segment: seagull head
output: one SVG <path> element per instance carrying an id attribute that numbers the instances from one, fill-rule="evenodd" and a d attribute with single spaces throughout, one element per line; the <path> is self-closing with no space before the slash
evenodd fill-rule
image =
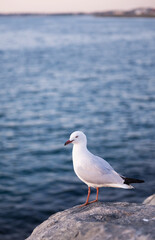
<path id="1" fill-rule="evenodd" d="M 87 141 L 86 136 L 82 131 L 77 131 L 73 132 L 70 136 L 70 137 L 68 141 L 66 141 L 64 145 L 67 145 L 71 143 L 74 144 L 81 144 L 79 143 L 84 144 L 86 145 Z"/>

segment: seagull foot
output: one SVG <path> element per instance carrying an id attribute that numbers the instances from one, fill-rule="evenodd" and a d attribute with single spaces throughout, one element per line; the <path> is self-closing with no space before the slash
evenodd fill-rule
<path id="1" fill-rule="evenodd" d="M 83 204 L 78 207 L 80 208 L 89 204 L 91 203 L 87 202 Z"/>
<path id="2" fill-rule="evenodd" d="M 94 200 L 90 202 L 87 202 L 79 206 L 79 208 L 80 208 L 87 205 L 98 201 L 99 200 Z"/>
<path id="3" fill-rule="evenodd" d="M 99 200 L 94 200 L 88 203 L 93 203 L 98 201 Z"/>

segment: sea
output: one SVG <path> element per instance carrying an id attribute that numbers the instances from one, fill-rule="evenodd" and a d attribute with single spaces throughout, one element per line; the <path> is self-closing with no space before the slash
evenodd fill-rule
<path id="1" fill-rule="evenodd" d="M 144 184 L 135 184 L 132 190 L 113 188 L 101 188 L 99 194 L 99 201 L 106 202 L 131 202 L 142 203 L 144 199 L 155 192 L 155 184 L 154 180 L 155 172 L 155 18 L 101 18 L 88 15 L 72 16 L 0 16 L 0 23 L 0 240 L 22 240 L 27 238 L 35 227 L 55 213 L 85 202 L 87 195 L 87 186 L 77 178 L 73 170 L 72 157 L 72 145 L 64 146 L 71 133 L 76 130 L 81 130 L 87 135 L 88 143 L 88 150 L 108 161 L 121 175 L 145 180 Z M 91 199 L 95 199 L 95 189 L 92 189 Z"/>

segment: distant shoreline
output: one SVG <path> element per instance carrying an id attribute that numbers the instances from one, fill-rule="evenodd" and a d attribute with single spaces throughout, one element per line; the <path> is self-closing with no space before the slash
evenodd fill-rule
<path id="1" fill-rule="evenodd" d="M 66 13 L 25 13 L 0 13 L 0 17 L 10 16 L 78 16 L 85 15 L 99 17 L 120 17 L 137 18 L 141 17 L 148 18 L 154 18 L 155 16 L 155 9 L 153 8 L 136 8 L 136 9 L 125 11 L 119 10 L 109 11 L 105 11 L 88 13 L 80 12 L 74 13 L 70 12 Z"/>
<path id="2" fill-rule="evenodd" d="M 125 15 L 121 16 L 117 15 L 107 15 L 105 16 L 101 14 L 84 14 L 86 13 L 80 14 L 44 14 L 40 13 L 38 14 L 34 13 L 30 14 L 14 14 L 10 13 L 12 14 L 0 14 L 0 17 L 21 17 L 26 16 L 24 17 L 35 16 L 33 17 L 42 16 L 49 16 L 53 17 L 60 16 L 67 16 L 65 17 L 70 16 L 90 16 L 106 18 L 112 18 L 110 17 L 117 18 L 155 18 L 155 16 L 144 15 L 134 16 L 136 15 L 132 16 L 129 16 Z"/>

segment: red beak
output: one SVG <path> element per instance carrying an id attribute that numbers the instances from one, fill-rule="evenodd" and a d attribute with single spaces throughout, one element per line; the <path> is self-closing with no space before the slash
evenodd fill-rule
<path id="1" fill-rule="evenodd" d="M 64 145 L 66 146 L 67 145 L 73 142 L 73 139 L 72 141 L 68 140 L 69 141 L 66 141 Z"/>

